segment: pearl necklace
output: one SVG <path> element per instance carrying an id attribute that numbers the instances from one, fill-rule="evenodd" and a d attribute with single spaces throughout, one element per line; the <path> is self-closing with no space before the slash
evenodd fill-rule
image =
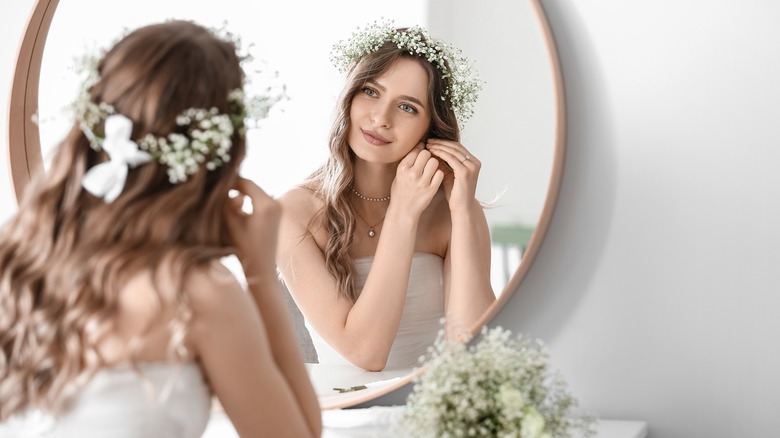
<path id="1" fill-rule="evenodd" d="M 390 195 L 384 197 L 374 198 L 365 196 L 358 192 L 354 187 L 355 186 L 350 186 L 351 191 L 358 197 L 363 200 L 373 202 L 382 202 L 389 201 L 390 199 Z"/>
<path id="2" fill-rule="evenodd" d="M 374 229 L 376 227 L 381 224 L 384 220 L 385 216 L 378 222 L 374 225 L 370 225 L 355 209 L 353 209 L 358 218 L 366 224 L 369 228 L 368 232 L 367 234 L 369 238 L 371 238 L 375 237 L 376 233 Z"/>

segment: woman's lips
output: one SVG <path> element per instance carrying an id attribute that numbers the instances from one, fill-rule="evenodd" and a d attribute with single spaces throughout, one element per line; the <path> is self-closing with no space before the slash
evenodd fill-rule
<path id="1" fill-rule="evenodd" d="M 374 145 L 378 145 L 379 146 L 389 144 L 390 142 L 374 132 L 361 129 L 362 134 L 366 140 L 368 142 Z"/>

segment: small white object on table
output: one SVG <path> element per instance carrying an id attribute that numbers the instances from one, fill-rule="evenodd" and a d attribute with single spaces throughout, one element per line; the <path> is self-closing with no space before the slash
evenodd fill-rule
<path id="1" fill-rule="evenodd" d="M 346 364 L 306 364 L 307 369 L 322 409 L 328 410 L 348 407 L 371 400 L 379 396 L 401 387 L 410 382 L 417 371 L 411 368 L 386 369 L 379 372 L 366 371 L 357 367 Z M 345 392 L 340 392 L 337 388 L 345 389 L 356 388 Z"/>

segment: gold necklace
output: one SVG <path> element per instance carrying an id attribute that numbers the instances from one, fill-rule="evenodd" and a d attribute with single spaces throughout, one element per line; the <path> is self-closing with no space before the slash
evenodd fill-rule
<path id="1" fill-rule="evenodd" d="M 365 196 L 358 192 L 354 187 L 355 186 L 350 185 L 350 188 L 353 193 L 361 199 L 372 202 L 382 202 L 389 201 L 390 199 L 390 195 L 384 197 L 374 198 Z"/>
<path id="2" fill-rule="evenodd" d="M 373 228 L 376 227 L 381 224 L 384 220 L 386 215 L 382 217 L 382 219 L 375 224 L 374 225 L 370 225 L 357 211 L 357 210 L 353 208 L 353 210 L 357 217 L 361 219 L 369 228 L 367 235 L 371 238 L 375 237 L 376 233 Z"/>

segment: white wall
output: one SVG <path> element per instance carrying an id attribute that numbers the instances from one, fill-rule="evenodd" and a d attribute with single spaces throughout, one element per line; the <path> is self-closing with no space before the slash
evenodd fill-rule
<path id="1" fill-rule="evenodd" d="M 780 39 L 780 3 L 769 1 L 698 1 L 544 0 L 560 48 L 569 104 L 569 142 L 561 198 L 546 241 L 523 286 L 493 323 L 530 333 L 547 341 L 557 362 L 586 409 L 610 418 L 648 420 L 651 437 L 675 438 L 758 437 L 780 436 L 780 346 L 780 269 L 780 171 L 780 63 L 777 50 Z"/>
<path id="2" fill-rule="evenodd" d="M 568 98 L 569 142 L 561 197 L 545 243 L 521 289 L 492 323 L 541 338 L 550 345 L 554 363 L 561 369 L 585 409 L 606 418 L 647 420 L 652 438 L 715 438 L 779 436 L 780 418 L 775 411 L 780 404 L 780 350 L 777 339 L 780 329 L 780 275 L 775 265 L 780 259 L 780 171 L 780 92 L 777 47 L 780 37 L 780 4 L 769 0 L 697 1 L 544 0 L 560 48 Z M 3 33 L 18 36 L 22 24 L 5 16 L 17 5 L 3 4 Z M 10 67 L 3 37 L 0 83 L 7 83 Z M 0 215 L 8 212 L 8 188 L 3 184 Z"/>
<path id="3" fill-rule="evenodd" d="M 780 271 L 776 266 L 780 260 L 780 64 L 777 49 L 780 38 L 780 3 L 758 0 L 734 1 L 701 1 L 543 0 L 561 53 L 567 95 L 569 140 L 563 184 L 554 218 L 538 257 L 518 292 L 491 323 L 544 340 L 551 349 L 553 363 L 561 370 L 584 409 L 605 419 L 647 420 L 650 438 L 731 438 L 780 436 L 780 346 Z M 384 404 L 402 403 L 407 389 L 379 400 Z"/>
<path id="4" fill-rule="evenodd" d="M 556 128 L 555 98 L 551 69 L 542 31 L 530 2 L 523 0 L 490 0 L 489 7 L 482 5 L 476 7 L 474 0 L 429 0 L 429 27 L 431 34 L 455 45 L 472 61 L 485 85 L 476 104 L 474 117 L 466 123 L 462 131 L 462 142 L 482 163 L 477 193 L 478 199 L 490 202 L 498 193 L 497 208 L 486 209 L 486 215 L 490 223 L 521 223 L 532 227 L 536 225 L 545 202 L 553 163 Z M 489 22 L 488 26 L 474 25 Z"/>

